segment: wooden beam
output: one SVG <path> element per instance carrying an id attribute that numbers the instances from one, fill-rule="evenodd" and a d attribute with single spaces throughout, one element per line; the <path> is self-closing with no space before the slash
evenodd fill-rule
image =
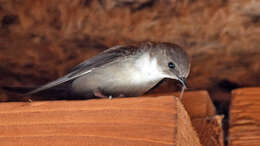
<path id="1" fill-rule="evenodd" d="M 0 146 L 14 146 L 18 145 L 35 146 L 52 145 L 59 146 L 70 145 L 75 145 L 79 146 L 84 145 L 120 145 L 150 145 L 159 145 L 166 146 L 170 145 L 197 146 L 201 145 L 196 133 L 193 129 L 190 119 L 182 104 L 178 99 L 171 96 L 159 96 L 161 97 L 130 98 L 90 100 L 72 101 L 40 101 L 29 103 L 20 102 L 10 103 L 0 103 Z"/>
<path id="2" fill-rule="evenodd" d="M 246 88 L 238 89 L 233 91 L 232 94 L 230 109 L 230 119 L 229 138 L 229 145 L 232 146 L 259 146 L 260 144 L 260 87 L 256 87 L 254 88 Z"/>

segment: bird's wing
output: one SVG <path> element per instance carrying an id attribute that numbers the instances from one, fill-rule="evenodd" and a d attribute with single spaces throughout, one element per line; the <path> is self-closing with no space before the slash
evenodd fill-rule
<path id="1" fill-rule="evenodd" d="M 136 49 L 136 47 L 134 46 L 116 46 L 116 49 L 113 47 L 86 61 L 85 61 L 73 68 L 71 72 L 64 76 L 56 80 L 46 84 L 38 88 L 27 93 L 26 94 L 26 95 L 30 95 L 59 85 L 68 81 L 70 81 L 79 77 L 87 74 L 96 69 L 94 68 L 100 67 L 115 61 L 120 57 L 123 55 L 123 56 L 127 56 L 130 55 L 131 51 L 128 50 L 131 49 Z"/>

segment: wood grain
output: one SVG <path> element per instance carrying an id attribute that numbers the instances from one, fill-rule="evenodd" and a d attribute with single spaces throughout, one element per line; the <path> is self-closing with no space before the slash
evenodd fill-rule
<path id="1" fill-rule="evenodd" d="M 201 144 L 204 146 L 224 146 L 224 138 L 222 126 L 222 122 L 223 116 L 219 116 L 218 115 L 214 116 L 201 118 L 198 118 L 192 119 L 192 124 L 195 129 L 197 132 L 200 139 Z"/>
<path id="2" fill-rule="evenodd" d="M 0 146 L 24 145 L 29 146 L 53 145 L 57 146 L 62 145 L 75 145 L 79 146 L 84 145 L 148 145 L 160 145 L 164 146 L 173 145 L 195 146 L 200 145 L 197 135 L 192 126 L 188 115 L 180 101 L 172 96 L 164 96 L 160 97 L 131 98 L 91 100 L 75 101 L 46 101 L 27 103 L 18 102 L 14 103 L 0 103 Z"/>
<path id="3" fill-rule="evenodd" d="M 232 99 L 230 107 L 230 121 L 229 138 L 229 142 L 230 146 L 259 146 L 260 144 L 260 87 L 256 87 L 254 88 L 245 88 L 234 90 L 232 93 Z"/>

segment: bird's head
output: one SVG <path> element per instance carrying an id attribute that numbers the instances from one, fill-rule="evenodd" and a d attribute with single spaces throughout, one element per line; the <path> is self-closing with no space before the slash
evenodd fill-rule
<path id="1" fill-rule="evenodd" d="M 174 44 L 168 43 L 160 43 L 153 47 L 157 50 L 155 55 L 157 56 L 158 65 L 161 67 L 161 70 L 164 77 L 167 78 L 174 79 L 180 81 L 185 88 L 187 87 L 186 78 L 188 77 L 190 70 L 190 63 L 189 58 L 186 52 L 180 47 Z"/>

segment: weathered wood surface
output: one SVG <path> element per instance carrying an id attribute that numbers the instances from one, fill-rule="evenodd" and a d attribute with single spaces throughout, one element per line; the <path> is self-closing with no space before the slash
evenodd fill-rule
<path id="1" fill-rule="evenodd" d="M 232 99 L 230 107 L 230 121 L 229 138 L 229 142 L 230 146 L 259 146 L 260 144 L 260 87 L 256 87 L 254 88 L 245 88 L 234 90 L 232 93 Z"/>
<path id="2" fill-rule="evenodd" d="M 53 145 L 57 146 L 62 145 L 121 145 L 163 145 L 161 146 L 172 145 L 195 146 L 200 145 L 199 139 L 191 124 L 189 116 L 181 103 L 178 99 L 171 96 L 161 96 L 163 97 L 129 98 L 125 98 L 109 100 L 108 99 L 96 100 L 74 101 L 46 101 L 27 103 L 20 102 L 18 103 L 0 103 L 0 146 L 10 146 L 23 145 L 30 146 Z"/>

